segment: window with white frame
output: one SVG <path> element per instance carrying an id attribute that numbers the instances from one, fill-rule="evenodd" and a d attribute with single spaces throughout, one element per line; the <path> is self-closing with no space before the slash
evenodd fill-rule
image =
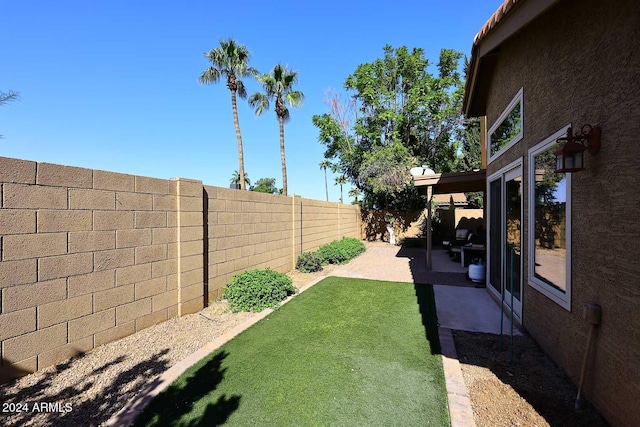
<path id="1" fill-rule="evenodd" d="M 487 139 L 488 147 L 488 163 L 494 159 L 499 156 L 523 137 L 523 89 L 521 88 L 516 95 L 489 130 Z"/>
<path id="2" fill-rule="evenodd" d="M 566 309 L 571 311 L 571 251 L 571 174 L 555 174 L 555 157 L 554 152 L 557 148 L 556 139 L 566 134 L 568 125 L 529 150 L 528 160 L 529 168 L 529 205 L 528 214 L 529 232 L 528 247 L 528 284 Z"/>

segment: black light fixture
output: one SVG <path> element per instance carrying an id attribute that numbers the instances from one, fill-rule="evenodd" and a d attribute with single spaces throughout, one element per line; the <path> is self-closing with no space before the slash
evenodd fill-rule
<path id="1" fill-rule="evenodd" d="M 599 151 L 601 144 L 601 130 L 599 126 L 592 126 L 585 123 L 579 132 L 573 133 L 572 127 L 568 128 L 566 137 L 557 138 L 556 142 L 561 143 L 566 142 L 563 146 L 554 153 L 556 157 L 556 162 L 555 173 L 578 172 L 584 170 L 584 152 L 587 151 L 591 154 L 595 154 Z"/>

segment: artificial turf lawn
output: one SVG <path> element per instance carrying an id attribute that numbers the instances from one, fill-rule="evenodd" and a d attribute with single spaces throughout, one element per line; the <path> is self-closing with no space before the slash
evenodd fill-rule
<path id="1" fill-rule="evenodd" d="M 432 286 L 426 285 L 330 277 L 315 285 L 190 368 L 147 407 L 134 425 L 161 425 L 184 426 L 207 425 L 253 426 L 385 426 L 450 425 L 441 359 L 438 348 L 436 320 Z"/>

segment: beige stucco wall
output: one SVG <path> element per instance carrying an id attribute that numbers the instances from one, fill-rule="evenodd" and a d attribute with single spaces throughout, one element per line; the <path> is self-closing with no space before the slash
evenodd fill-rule
<path id="1" fill-rule="evenodd" d="M 291 270 L 301 249 L 312 250 L 325 243 L 345 236 L 360 237 L 359 207 L 313 201 L 296 196 L 286 197 L 206 186 L 201 181 L 182 178 L 167 180 L 0 157 L 0 382 L 56 364 L 70 357 L 174 317 L 196 312 L 210 299 L 221 296 L 222 288 L 234 274 L 256 267 L 269 267 L 282 272 Z"/>
<path id="2" fill-rule="evenodd" d="M 583 303 L 592 302 L 602 305 L 602 318 L 585 384 L 584 393 L 613 425 L 640 426 L 640 412 L 637 408 L 640 392 L 640 296 L 638 285 L 640 263 L 633 249 L 635 237 L 640 236 L 640 188 L 640 169 L 637 164 L 640 154 L 640 7 L 638 1 L 628 0 L 612 3 L 593 0 L 584 1 L 564 0 L 501 46 L 489 94 L 487 115 L 489 128 L 518 91 L 523 88 L 524 139 L 487 166 L 487 177 L 518 158 L 523 160 L 524 187 L 523 246 L 528 245 L 528 165 L 527 150 L 566 125 L 600 124 L 602 131 L 602 150 L 595 156 L 586 155 L 586 170 L 572 175 L 572 311 L 567 311 L 527 284 L 528 271 L 527 258 L 523 257 L 524 294 L 523 299 L 523 325 L 562 368 L 577 383 L 588 334 L 588 324 L 582 319 Z"/>

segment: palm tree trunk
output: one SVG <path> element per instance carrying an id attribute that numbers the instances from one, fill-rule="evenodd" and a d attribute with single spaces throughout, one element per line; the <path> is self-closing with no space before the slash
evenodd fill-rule
<path id="1" fill-rule="evenodd" d="M 246 190 L 244 167 L 243 148 L 238 116 L 237 110 L 236 93 L 234 90 L 231 90 L 231 97 L 233 117 L 238 146 L 239 166 L 239 175 L 240 187 L 242 190 Z"/>
<path id="2" fill-rule="evenodd" d="M 326 198 L 327 203 L 328 201 L 328 187 L 327 178 L 326 167 L 324 167 L 325 184 Z"/>
<path id="3" fill-rule="evenodd" d="M 282 176 L 283 182 L 282 193 L 285 197 L 287 194 L 287 182 L 286 161 L 285 156 L 284 133 L 284 120 L 282 117 L 278 117 L 279 122 L 280 140 L 280 146 L 282 169 Z"/>

